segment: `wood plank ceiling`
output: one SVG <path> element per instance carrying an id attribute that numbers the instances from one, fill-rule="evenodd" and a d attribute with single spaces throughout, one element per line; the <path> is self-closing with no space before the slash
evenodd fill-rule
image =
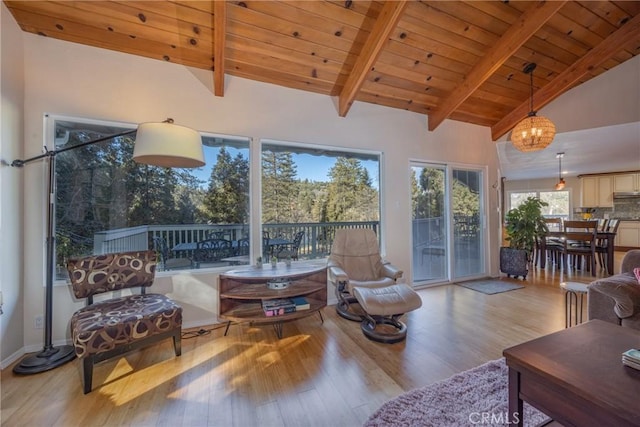
<path id="1" fill-rule="evenodd" d="M 539 109 L 566 91 L 608 70 L 640 53 L 640 1 L 350 1 L 4 1 L 23 31 L 78 43 L 176 63 L 212 71 L 215 95 L 224 97 L 224 74 L 232 75 L 302 90 L 338 97 L 338 114 L 346 117 L 353 102 L 366 102 L 426 114 L 430 131 L 447 118 L 491 127 L 494 140 L 504 135 L 529 112 L 530 78 L 521 70 L 530 62 L 538 63 L 534 75 L 534 109 Z"/>

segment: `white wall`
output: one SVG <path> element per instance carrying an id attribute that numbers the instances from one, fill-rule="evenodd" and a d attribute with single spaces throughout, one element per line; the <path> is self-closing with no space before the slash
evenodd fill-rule
<path id="1" fill-rule="evenodd" d="M 552 117 L 558 132 L 568 132 L 627 123 L 632 123 L 640 121 L 640 55 L 631 59 L 571 90 L 566 92 L 540 111 L 541 116 Z M 554 188 L 557 178 L 521 180 L 506 181 L 505 190 L 510 191 L 519 190 L 550 190 Z M 581 182 L 577 176 L 564 176 L 567 183 L 566 188 L 572 192 L 571 209 L 580 207 Z M 638 163 L 638 151 L 629 153 L 629 159 Z M 602 144 L 615 144 L 615 141 L 607 141 Z M 505 141 L 509 133 L 499 140 Z M 638 135 L 638 147 L 640 147 L 640 135 Z"/>
<path id="2" fill-rule="evenodd" d="M 382 233 L 385 238 L 388 259 L 409 274 L 411 254 L 410 248 L 411 212 L 408 171 L 409 159 L 458 163 L 488 167 L 488 184 L 497 181 L 497 156 L 488 128 L 448 121 L 442 124 L 436 132 L 427 132 L 425 115 L 356 102 L 345 119 L 338 117 L 333 100 L 328 97 L 227 76 L 224 98 L 212 94 L 212 73 L 154 60 L 74 44 L 24 33 L 25 51 L 25 156 L 39 153 L 43 143 L 43 115 L 47 113 L 136 123 L 173 117 L 177 123 L 203 131 L 383 151 L 384 167 L 381 179 L 384 196 Z M 44 168 L 34 164 L 23 171 L 28 192 L 25 198 L 24 254 L 29 254 L 29 264 L 24 267 L 23 287 L 30 297 L 25 304 L 25 343 L 27 351 L 38 350 L 42 340 L 40 331 L 32 329 L 30 319 L 42 312 L 44 293 L 42 289 L 44 249 Z M 160 277 L 154 290 L 181 294 L 183 289 L 193 290 L 201 300 L 215 300 L 216 275 L 197 273 Z M 58 285 L 54 290 L 54 344 L 68 338 L 68 319 L 81 304 L 72 302 L 70 288 Z M 185 326 L 205 324 L 214 320 L 215 307 L 205 310 L 185 303 Z M 497 230 L 498 219 L 496 214 L 497 198 L 494 192 L 489 192 L 490 230 Z M 497 275 L 497 231 L 491 231 L 491 272 Z"/>
<path id="3" fill-rule="evenodd" d="M 540 115 L 552 118 L 558 133 L 636 122 L 640 121 L 640 54 L 633 58 L 594 78 L 566 92 L 551 103 L 540 110 Z"/>
<path id="4" fill-rule="evenodd" d="M 0 290 L 3 296 L 3 313 L 0 317 L 0 361 L 12 360 L 20 355 L 24 344 L 24 318 L 23 299 L 24 295 L 23 278 L 23 242 L 21 230 L 23 226 L 22 171 L 9 166 L 12 160 L 22 156 L 24 95 L 23 38 L 22 33 L 3 2 L 0 6 L 0 91 L 0 212 Z"/>

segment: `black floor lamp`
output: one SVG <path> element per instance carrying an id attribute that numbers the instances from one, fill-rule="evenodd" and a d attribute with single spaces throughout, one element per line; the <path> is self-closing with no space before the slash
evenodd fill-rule
<path id="1" fill-rule="evenodd" d="M 12 162 L 11 166 L 18 167 L 39 159 L 48 159 L 48 199 L 46 255 L 45 309 L 44 326 L 44 347 L 41 352 L 24 357 L 12 370 L 18 374 L 34 374 L 55 368 L 75 358 L 73 345 L 52 346 L 53 293 L 55 242 L 54 228 L 55 212 L 55 161 L 57 154 L 116 138 L 136 133 L 133 158 L 136 162 L 158 166 L 186 168 L 199 167 L 205 165 L 201 137 L 197 131 L 182 126 L 174 125 L 172 118 L 162 122 L 140 124 L 138 128 L 107 136 L 75 145 L 53 150 L 24 160 L 17 159 Z"/>

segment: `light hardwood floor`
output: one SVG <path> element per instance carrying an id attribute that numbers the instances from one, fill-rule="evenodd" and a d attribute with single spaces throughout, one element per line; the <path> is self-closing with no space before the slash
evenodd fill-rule
<path id="1" fill-rule="evenodd" d="M 371 342 L 362 335 L 359 324 L 339 318 L 331 306 L 324 309 L 324 324 L 315 316 L 284 324 L 284 337 L 278 340 L 271 326 L 232 326 L 227 337 L 223 336 L 224 328 L 214 327 L 210 334 L 183 340 L 182 357 L 175 358 L 169 341 L 97 366 L 94 372 L 94 391 L 87 395 L 82 394 L 80 361 L 75 360 L 52 371 L 29 376 L 16 376 L 9 367 L 1 372 L 1 422 L 7 426 L 111 426 L 130 425 L 141 426 L 164 425 L 245 427 L 252 426 L 360 426 L 381 404 L 403 392 L 432 383 L 501 356 L 505 348 L 564 328 L 564 296 L 558 286 L 560 275 L 552 266 L 545 271 L 534 271 L 525 282 L 504 278 L 500 279 L 524 284 L 525 288 L 500 294 L 487 295 L 455 285 L 438 286 L 419 290 L 424 306 L 404 317 L 409 327 L 408 339 L 402 343 L 388 345 Z M 589 283 L 593 277 L 578 272 L 570 274 L 563 279 Z M 622 254 L 616 253 L 617 272 Z"/>

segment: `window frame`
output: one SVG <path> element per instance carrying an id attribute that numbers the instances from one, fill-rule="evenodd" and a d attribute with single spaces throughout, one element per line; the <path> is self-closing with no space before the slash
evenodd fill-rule
<path id="1" fill-rule="evenodd" d="M 241 141 L 246 140 L 248 144 L 249 168 L 249 212 L 248 225 L 250 242 L 249 265 L 253 265 L 253 261 L 261 255 L 262 239 L 262 211 L 262 196 L 261 192 L 262 178 L 262 150 L 263 144 L 277 145 L 284 147 L 290 147 L 294 153 L 296 149 L 307 150 L 314 150 L 352 154 L 356 157 L 360 155 L 377 159 L 378 164 L 376 177 L 378 189 L 378 219 L 379 238 L 381 242 L 381 252 L 384 247 L 383 222 L 384 224 L 384 188 L 383 184 L 384 162 L 384 155 L 382 151 L 334 146 L 325 144 L 312 144 L 275 139 L 235 135 L 229 135 L 206 131 L 198 131 L 202 137 L 219 138 Z M 44 145 L 49 150 L 55 150 L 55 133 L 57 122 L 64 121 L 90 126 L 109 127 L 134 130 L 138 127 L 136 123 L 53 114 L 45 114 L 43 119 Z M 158 271 L 157 276 L 172 276 L 181 272 L 187 271 L 191 274 L 204 274 L 219 273 L 237 267 L 231 266 L 215 266 L 196 269 L 180 270 Z M 66 284 L 66 279 L 56 278 L 54 270 L 54 284 L 58 286 Z M 46 254 L 43 254 L 43 265 L 46 265 Z M 212 163 L 208 170 L 209 175 L 215 163 Z M 46 211 L 42 216 L 44 222 L 46 222 Z M 46 199 L 46 188 L 41 195 Z M 54 234 L 57 225 L 54 217 Z M 43 202 L 42 208 L 46 209 L 46 202 Z M 43 267 L 43 279 L 46 272 Z M 55 261 L 52 268 L 56 268 Z M 48 179 L 44 175 L 43 180 Z"/>
<path id="2" fill-rule="evenodd" d="M 378 236 L 382 256 L 386 255 L 384 249 L 383 214 L 384 190 L 382 184 L 383 180 L 384 160 L 384 152 L 377 150 L 372 150 L 342 147 L 325 144 L 309 143 L 299 142 L 288 140 L 269 138 L 255 138 L 256 142 L 256 153 L 252 158 L 252 167 L 255 167 L 257 172 L 252 169 L 252 176 L 259 178 L 252 180 L 251 184 L 258 188 L 254 189 L 261 196 L 254 200 L 259 200 L 258 206 L 252 206 L 252 213 L 256 219 L 257 233 L 252 233 L 252 243 L 257 249 L 261 249 L 262 223 L 262 154 L 264 145 L 272 145 L 291 148 L 291 151 L 295 152 L 296 148 L 302 151 L 325 151 L 331 153 L 343 153 L 366 157 L 376 158 L 378 163 L 378 174 L 377 178 L 378 188 Z M 255 256 L 259 256 L 260 250 L 257 250 Z M 320 261 L 328 257 L 314 259 Z"/>
<path id="3" fill-rule="evenodd" d="M 43 119 L 44 139 L 44 143 L 47 150 L 52 151 L 56 149 L 56 130 L 57 122 L 69 122 L 77 124 L 83 124 L 89 126 L 112 127 L 124 130 L 130 129 L 135 130 L 138 125 L 130 122 L 123 122 L 53 114 L 45 114 Z M 182 270 L 156 271 L 156 276 L 162 277 L 175 275 L 185 271 L 192 273 L 203 273 L 220 272 L 228 270 L 230 266 L 214 266 L 212 267 L 194 268 Z M 230 135 L 198 130 L 198 133 L 204 138 L 221 138 L 238 141 L 246 140 L 248 145 L 249 164 L 251 164 L 251 156 L 253 139 L 246 136 Z M 58 286 L 67 284 L 67 279 L 59 278 L 56 277 L 56 271 L 57 243 L 54 243 L 54 261 L 53 265 L 54 271 L 54 285 Z M 252 172 L 250 167 L 249 192 L 249 224 L 251 224 L 251 188 L 253 184 L 251 177 Z M 46 201 L 44 201 L 43 206 L 45 210 L 43 214 L 44 227 L 46 227 Z M 57 226 L 57 218 L 54 218 L 53 225 L 53 232 L 55 237 Z M 44 190 L 43 195 L 46 199 L 46 181 L 43 185 Z M 46 252 L 43 255 L 43 265 L 46 266 Z M 215 163 L 212 163 L 208 170 L 209 175 Z M 253 249 L 252 243 L 250 240 L 250 257 Z M 46 267 L 43 270 L 43 278 L 45 277 Z M 45 172 L 43 179 L 47 179 Z"/>
<path id="4" fill-rule="evenodd" d="M 559 215 L 554 214 L 550 215 L 543 214 L 544 217 L 549 218 L 555 218 L 557 217 L 569 219 L 572 215 L 573 204 L 573 200 L 571 188 L 566 188 L 562 190 L 556 190 L 552 188 L 550 189 L 534 189 L 512 190 L 507 191 L 507 200 L 508 206 L 504 214 L 506 215 L 507 212 L 513 208 L 512 205 L 511 198 L 513 194 L 518 194 L 535 193 L 532 197 L 536 197 L 540 198 L 540 193 L 560 193 L 562 192 L 567 193 L 567 201 L 568 205 L 567 210 L 567 215 Z"/>

